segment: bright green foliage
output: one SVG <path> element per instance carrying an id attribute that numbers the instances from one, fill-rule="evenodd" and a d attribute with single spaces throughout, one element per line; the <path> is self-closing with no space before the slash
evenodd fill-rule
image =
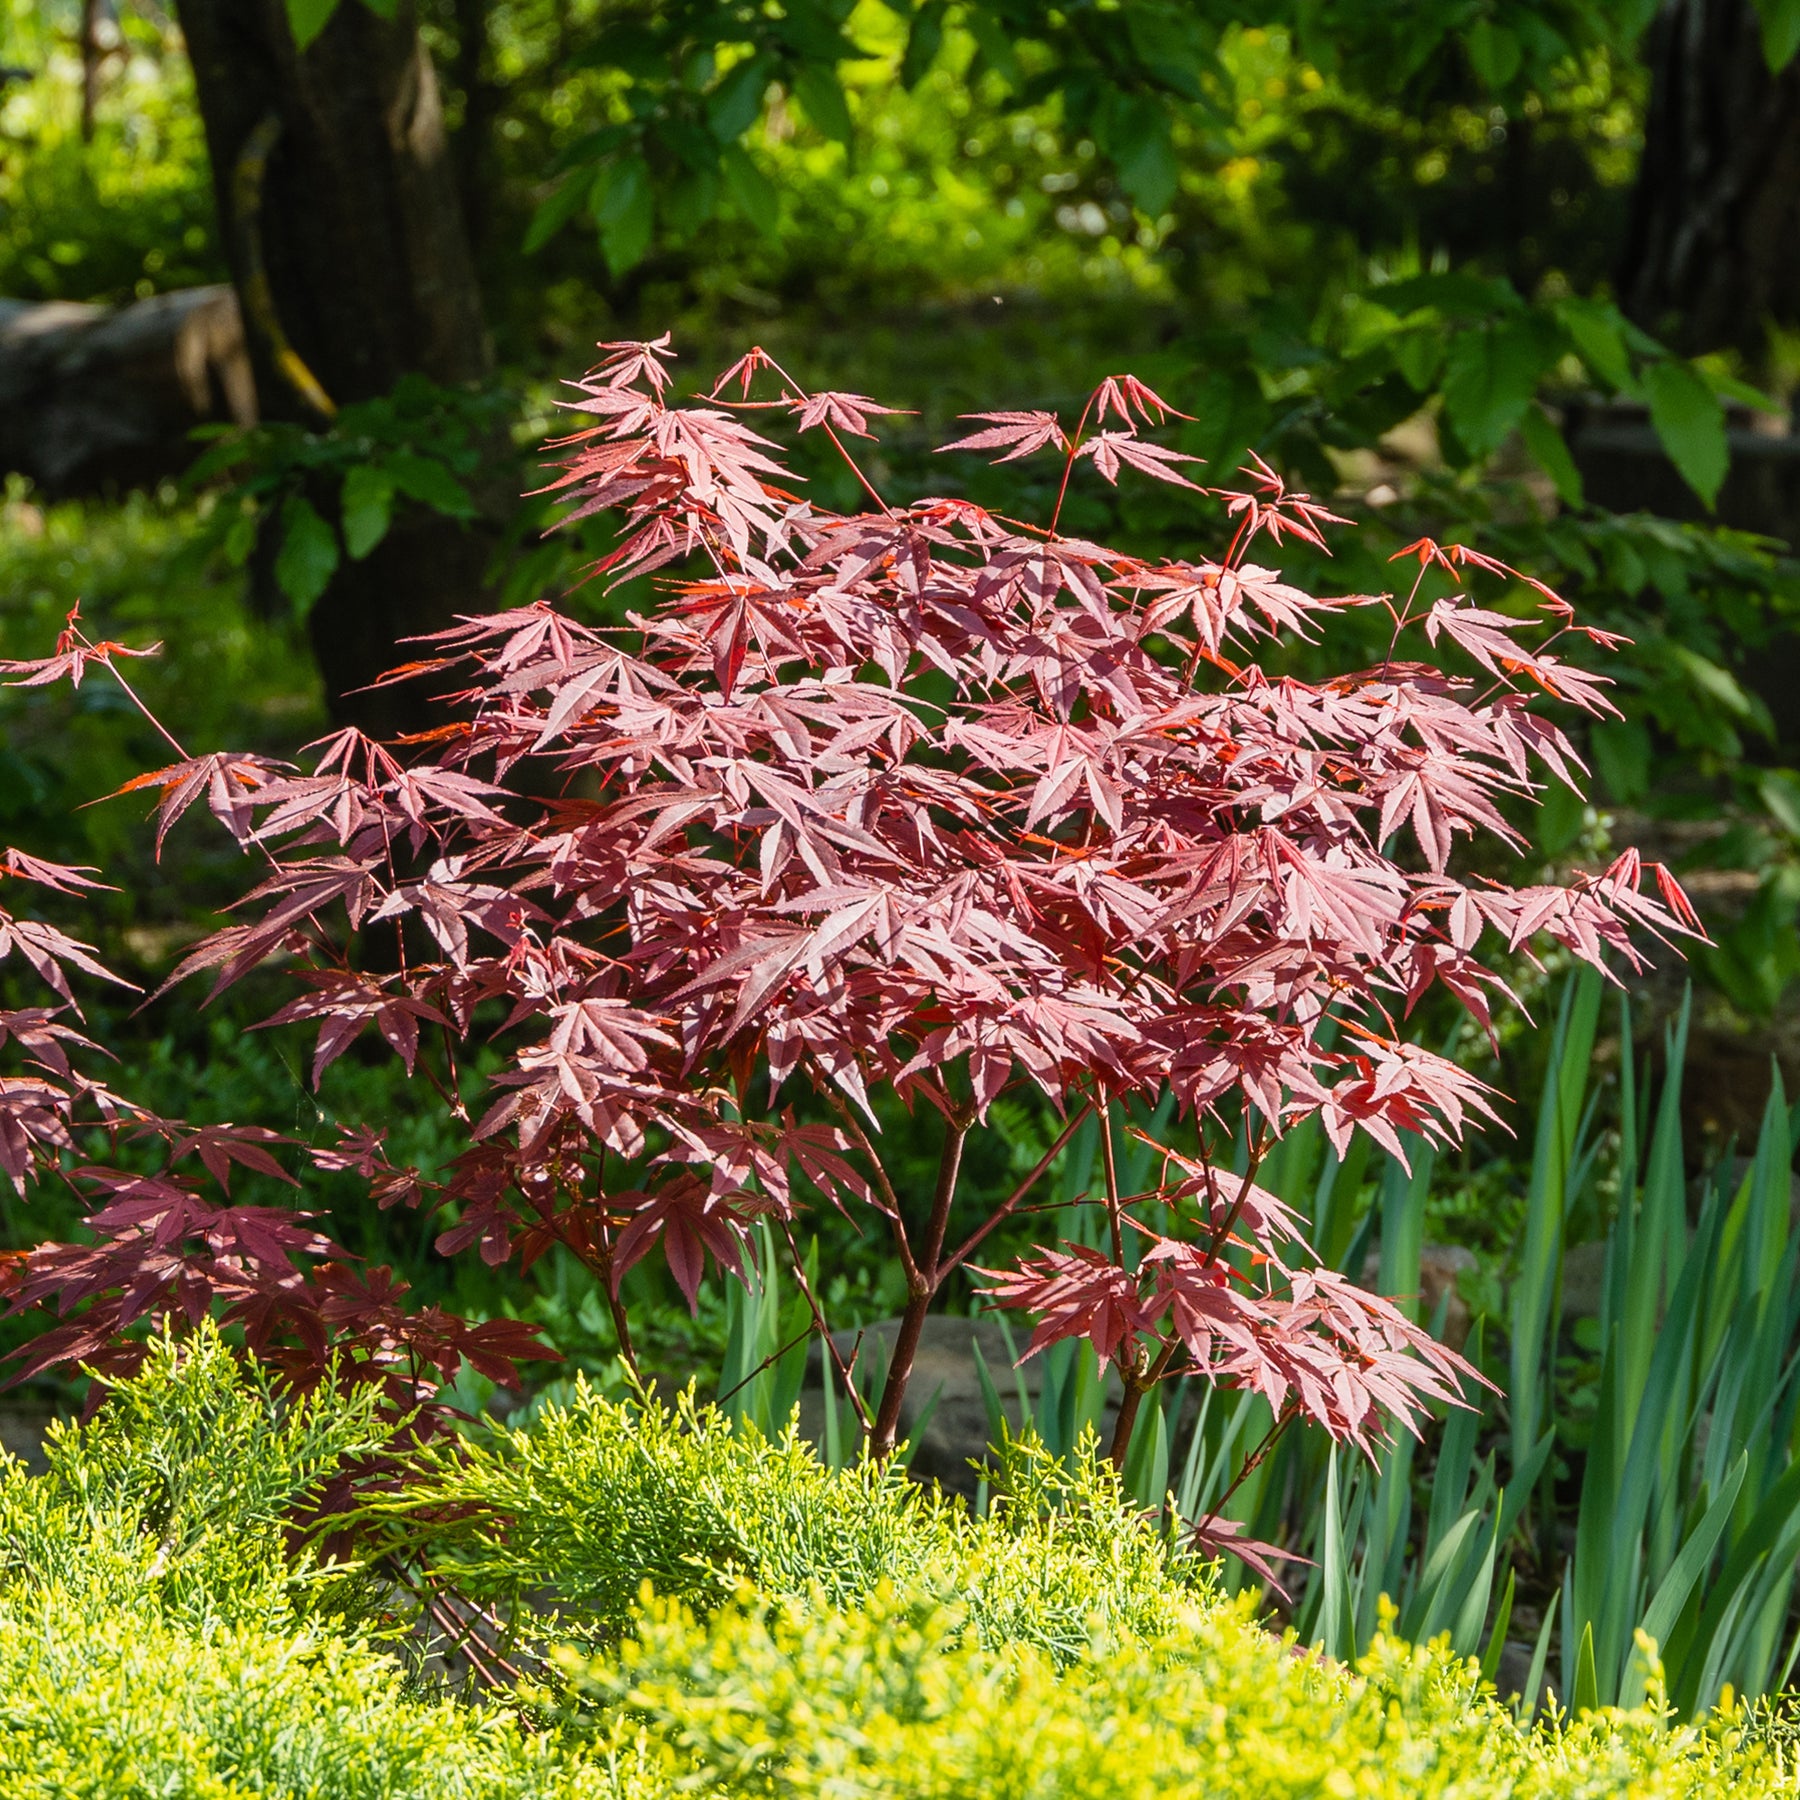
<path id="1" fill-rule="evenodd" d="M 505 438 L 507 398 L 502 394 L 465 394 L 408 374 L 389 396 L 343 408 L 327 430 L 315 432 L 281 422 L 245 432 L 214 432 L 220 440 L 193 465 L 186 480 L 196 491 L 229 474 L 235 485 L 211 506 L 194 549 L 202 557 L 215 549 L 235 567 L 246 564 L 262 528 L 277 524 L 279 545 L 272 568 L 276 584 L 302 617 L 322 592 L 341 561 L 339 533 L 305 492 L 336 485 L 343 554 L 360 561 L 387 535 L 396 507 L 411 502 L 448 517 L 469 520 L 478 510 L 466 485 Z"/>
<path id="2" fill-rule="evenodd" d="M 608 1763 L 547 1738 L 528 1736 L 509 1718 L 488 1710 L 410 1697 L 393 1658 L 325 1635 L 219 1623 L 186 1629 L 150 1612 L 87 1618 L 51 1591 L 32 1608 L 8 1607 L 0 1616 L 0 1789 L 12 1800 L 401 1800 L 574 1800 L 620 1793 Z"/>
<path id="3" fill-rule="evenodd" d="M 532 1732 L 493 1707 L 427 1698 L 338 1606 L 356 1590 L 286 1548 L 279 1519 L 370 1446 L 367 1414 L 354 1402 L 292 1403 L 205 1331 L 184 1348 L 158 1343 L 142 1375 L 118 1386 L 100 1423 L 57 1436 L 47 1476 L 0 1475 L 0 1790 L 11 1800 L 234 1800 L 251 1795 L 313 1800 L 673 1800 L 673 1796 L 1097 1795 L 1200 1796 L 1755 1796 L 1782 1792 L 1770 1752 L 1743 1748 L 1739 1716 L 1675 1728 L 1653 1707 L 1527 1731 L 1483 1694 L 1471 1665 L 1380 1636 L 1356 1669 L 1306 1656 L 1208 1586 L 1185 1583 L 1154 1532 L 1122 1511 L 1108 1470 L 1013 1449 L 1007 1498 L 982 1522 L 869 1469 L 828 1472 L 794 1440 L 774 1444 L 695 1406 L 611 1405 L 587 1395 L 473 1451 L 463 1471 L 446 1451 L 427 1463 L 436 1498 L 497 1511 L 434 1531 L 425 1505 L 403 1511 L 417 1554 L 473 1591 L 555 1581 L 623 1633 L 617 1644 L 560 1653 L 574 1704 L 553 1731 L 554 1694 L 536 1690 Z"/>
<path id="4" fill-rule="evenodd" d="M 1565 1727 L 1526 1732 L 1481 1692 L 1471 1668 L 1382 1637 L 1356 1671 L 1296 1655 L 1237 1606 L 1203 1602 L 1153 1637 L 1095 1644 L 1092 1653 L 1066 1668 L 1034 1647 L 986 1648 L 957 1611 L 886 1589 L 849 1614 L 812 1599 L 754 1604 L 700 1622 L 674 1603 L 654 1602 L 617 1659 L 565 1660 L 580 1690 L 647 1723 L 662 1747 L 663 1792 L 707 1790 L 775 1797 L 1025 1795 L 1233 1796 L 1458 1797 L 1759 1795 L 1783 1791 L 1770 1759 L 1736 1754 L 1707 1732 L 1666 1726 L 1655 1712 L 1595 1714 Z"/>
<path id="5" fill-rule="evenodd" d="M 254 1364 L 245 1368 L 209 1326 L 186 1346 L 155 1339 L 139 1376 L 117 1385 L 96 1420 L 83 1427 L 53 1426 L 46 1443 L 48 1473 L 30 1478 L 15 1460 L 0 1464 L 0 1605 L 29 1607 L 54 1591 L 65 1605 L 94 1614 L 133 1605 L 196 1623 L 216 1619 L 286 1628 L 317 1606 L 308 1596 L 330 1573 L 286 1548 L 285 1529 L 339 1468 L 382 1447 L 389 1433 L 376 1421 L 375 1394 L 294 1399 L 279 1393 L 270 1374 Z"/>
<path id="6" fill-rule="evenodd" d="M 0 61 L 8 65 L 8 80 L 0 92 L 0 294 L 9 298 L 124 301 L 140 295 L 222 279 L 204 140 L 189 73 L 169 8 L 119 7 L 120 54 L 110 58 L 90 142 L 81 133 L 80 0 L 0 0 Z"/>
<path id="7" fill-rule="evenodd" d="M 283 1529 L 329 1476 L 383 1442 L 368 1399 L 284 1400 L 265 1372 L 242 1366 L 210 1329 L 182 1347 L 155 1342 L 143 1373 L 118 1387 L 94 1424 L 52 1432 L 48 1474 L 30 1478 L 16 1461 L 0 1465 L 0 1790 L 11 1800 L 235 1799 L 249 1794 L 327 1800 L 409 1800 L 596 1795 L 613 1791 L 605 1765 L 524 1733 L 496 1713 L 414 1697 L 401 1664 L 357 1632 L 342 1610 L 362 1611 L 373 1590 L 288 1548 Z"/>
<path id="8" fill-rule="evenodd" d="M 561 1616 L 549 1627 L 519 1615 L 519 1626 L 540 1641 L 559 1632 L 606 1640 L 628 1629 L 643 1584 L 708 1611 L 747 1583 L 759 1591 L 853 1608 L 884 1583 L 962 1605 L 983 1642 L 1026 1642 L 1064 1659 L 1078 1655 L 1096 1626 L 1137 1633 L 1164 1626 L 1198 1572 L 1172 1562 L 1158 1533 L 1123 1508 L 1111 1466 L 1095 1460 L 1091 1435 L 1081 1455 L 1064 1464 L 1030 1441 L 1005 1447 L 994 1502 L 985 1518 L 912 1486 L 896 1469 L 865 1461 L 832 1471 L 792 1431 L 773 1440 L 683 1396 L 673 1412 L 649 1402 L 612 1402 L 582 1383 L 568 1406 L 547 1407 L 527 1425 L 472 1444 L 421 1453 L 421 1478 L 367 1512 L 434 1576 L 474 1599 L 506 1605 L 553 1602 Z"/>

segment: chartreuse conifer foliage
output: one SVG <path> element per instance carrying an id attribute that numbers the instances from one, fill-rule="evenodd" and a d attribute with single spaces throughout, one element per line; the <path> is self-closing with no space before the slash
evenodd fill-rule
<path id="1" fill-rule="evenodd" d="M 1404 1157 L 1405 1134 L 1444 1142 L 1491 1106 L 1482 1083 L 1401 1036 L 1398 1020 L 1436 982 L 1485 1023 L 1501 983 L 1480 952 L 1550 940 L 1587 962 L 1636 957 L 1632 928 L 1670 934 L 1693 924 L 1679 887 L 1631 853 L 1566 885 L 1516 889 L 1454 873 L 1456 840 L 1482 830 L 1516 844 L 1498 803 L 1574 773 L 1570 746 L 1540 702 L 1605 713 L 1604 686 L 1552 648 L 1583 629 L 1551 591 L 1466 546 L 1413 545 L 1405 596 L 1310 596 L 1254 560 L 1257 550 L 1343 523 L 1257 462 L 1237 488 L 1198 489 L 1195 462 L 1151 438 L 1171 409 L 1130 375 L 1102 382 L 1073 426 L 1039 411 L 985 415 L 950 450 L 1060 460 L 1059 500 L 1046 522 L 1021 525 L 959 498 L 890 505 L 848 452 L 885 409 L 854 393 L 806 394 L 756 351 L 696 401 L 673 396 L 667 342 L 610 346 L 567 403 L 584 424 L 562 444 L 555 486 L 575 516 L 617 514 L 620 534 L 598 577 L 656 577 L 655 605 L 617 631 L 583 626 L 544 604 L 462 622 L 404 672 L 448 692 L 446 724 L 411 747 L 334 734 L 303 773 L 248 756 L 188 755 L 130 785 L 160 792 L 159 834 L 203 798 L 262 870 L 236 921 L 195 947 L 176 974 L 214 970 L 216 989 L 279 957 L 302 990 L 270 1023 L 317 1022 L 316 1074 L 368 1027 L 453 1096 L 472 1040 L 491 1036 L 506 1059 L 444 1185 L 388 1163 L 376 1120 L 313 1159 L 362 1172 L 379 1202 L 449 1207 L 439 1249 L 529 1261 L 561 1243 L 600 1277 L 630 1355 L 619 1277 L 655 1247 L 691 1299 L 710 1260 L 735 1271 L 756 1218 L 786 1234 L 808 1195 L 886 1221 L 909 1296 L 868 1436 L 890 1451 L 923 1319 L 942 1284 L 1032 1192 L 1050 1157 L 1006 1200 L 974 1208 L 958 1187 L 965 1146 L 1009 1088 L 1035 1088 L 1068 1124 L 1098 1113 L 1109 1153 L 1123 1102 L 1172 1099 L 1192 1136 L 1147 1193 L 1121 1192 L 1108 1154 L 1106 1246 L 1049 1248 L 993 1281 L 996 1300 L 1039 1317 L 1031 1348 L 1082 1335 L 1125 1379 L 1116 1460 L 1146 1388 L 1185 1373 L 1242 1387 L 1362 1448 L 1453 1397 L 1469 1370 L 1394 1307 L 1317 1264 L 1256 1168 L 1279 1134 L 1314 1117 L 1340 1151 L 1357 1128 Z M 64 1318 L 35 1348 L 33 1364 L 112 1354 L 137 1320 L 222 1306 L 257 1345 L 311 1379 L 335 1339 L 356 1371 L 411 1404 L 463 1358 L 505 1375 L 530 1334 L 406 1310 L 386 1271 L 364 1271 L 298 1214 L 228 1203 L 233 1166 L 284 1175 L 273 1133 L 147 1119 L 67 1066 L 79 1044 L 55 1009 L 8 1020 L 35 1071 L 0 1090 L 0 1153 L 19 1184 L 49 1169 L 95 1196 L 92 1245 L 43 1247 L 12 1276 L 14 1307 L 52 1303 Z M 1071 483 L 1132 474 L 1216 497 L 1229 535 L 1216 560 L 1148 561 L 1059 530 Z M 1393 633 L 1381 664 L 1314 685 L 1264 674 L 1257 650 L 1347 607 L 1385 608 Z M 883 1159 L 872 1096 L 882 1087 L 942 1117 L 942 1159 L 929 1196 L 901 1196 Z M 756 420 L 824 434 L 855 470 L 868 505 L 843 515 L 803 499 Z M 74 1121 L 102 1117 L 167 1146 L 162 1175 L 63 1164 Z M 72 621 L 53 657 L 11 667 L 30 684 L 122 669 Z M 86 949 L 14 918 L 5 930 L 70 1005 L 63 965 L 97 972 Z M 72 885 L 87 876 L 13 861 L 12 873 Z M 359 954 L 371 931 L 402 954 Z"/>
<path id="2" fill-rule="evenodd" d="M 470 1584 L 560 1580 L 562 1602 L 598 1594 L 600 1605 L 550 1622 L 538 1686 L 478 1703 L 431 1692 L 393 1643 L 395 1583 L 295 1550 L 281 1523 L 359 1468 L 382 1430 L 376 1389 L 302 1397 L 229 1350 L 210 1324 L 180 1341 L 160 1336 L 96 1422 L 52 1437 L 48 1474 L 0 1464 L 0 1789 L 12 1800 L 240 1800 L 675 1800 L 676 1795 L 753 1796 L 1143 1793 L 1157 1800 L 1213 1795 L 1402 1797 L 1765 1796 L 1792 1790 L 1736 1714 L 1678 1727 L 1650 1707 L 1526 1730 L 1480 1688 L 1473 1666 L 1381 1636 L 1353 1672 L 1269 1634 L 1118 1503 L 1117 1479 L 1103 1460 L 1069 1470 L 1022 1452 L 1007 1502 L 986 1519 L 926 1500 L 877 1467 L 829 1472 L 795 1443 L 774 1443 L 704 1411 L 578 1399 L 486 1444 L 461 1465 L 440 1447 L 424 1457 L 441 1505 L 407 1514 L 411 1555 Z M 475 1530 L 456 1507 L 499 1508 Z"/>

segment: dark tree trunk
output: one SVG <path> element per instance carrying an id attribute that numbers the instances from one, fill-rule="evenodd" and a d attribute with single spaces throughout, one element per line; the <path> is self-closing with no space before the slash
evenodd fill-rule
<path id="1" fill-rule="evenodd" d="M 1624 307 L 1640 324 L 1690 353 L 1735 346 L 1755 356 L 1766 350 L 1766 326 L 1800 324 L 1800 59 L 1772 75 L 1763 54 L 1759 21 L 1750 0 L 1667 0 L 1650 35 L 1649 54 L 1653 85 L 1643 154 L 1619 279 Z"/>
<path id="2" fill-rule="evenodd" d="M 433 67 L 419 35 L 414 0 L 400 0 L 394 20 L 384 21 L 356 0 L 345 0 L 304 55 L 295 48 L 283 0 L 181 0 L 180 16 L 192 61 L 225 238 L 245 310 L 258 389 L 266 416 L 314 417 L 294 383 L 283 375 L 251 285 L 252 241 L 259 241 L 273 320 L 332 401 L 340 405 L 383 395 L 409 371 L 448 385 L 479 381 L 491 368 L 487 334 Z M 354 694 L 396 659 L 395 643 L 485 604 L 484 575 L 499 536 L 494 524 L 465 525 L 424 513 L 397 517 L 391 534 L 362 563 L 344 563 L 312 615 L 312 638 L 335 713 L 382 734 L 419 723 L 419 702 L 408 689 Z M 233 194 L 247 143 L 272 116 L 279 126 L 254 218 L 244 218 Z M 498 469 L 503 492 L 513 483 Z"/>
<path id="3" fill-rule="evenodd" d="M 488 0 L 453 0 L 457 43 L 452 75 L 463 96 L 462 119 L 454 141 L 458 188 L 470 247 L 479 265 L 484 260 L 492 223 L 490 212 L 492 135 L 502 93 L 488 73 Z"/>

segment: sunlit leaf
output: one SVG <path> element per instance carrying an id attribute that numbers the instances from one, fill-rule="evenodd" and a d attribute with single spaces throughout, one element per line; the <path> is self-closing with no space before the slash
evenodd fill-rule
<path id="1" fill-rule="evenodd" d="M 1452 339 L 1446 356 L 1443 386 L 1445 408 L 1459 441 L 1477 457 L 1491 454 L 1522 419 L 1542 377 L 1556 359 L 1559 345 L 1538 319 L 1528 316 L 1479 326 L 1460 332 Z"/>
<path id="2" fill-rule="evenodd" d="M 847 146 L 852 142 L 853 123 L 842 84 L 830 68 L 820 63 L 807 63 L 799 69 L 794 78 L 795 95 L 811 123 L 825 136 Z"/>
<path id="3" fill-rule="evenodd" d="M 1520 421 L 1520 432 L 1527 450 L 1538 465 L 1550 478 L 1558 496 L 1568 506 L 1579 506 L 1583 499 L 1583 488 L 1580 474 L 1561 431 L 1540 406 L 1534 403 L 1527 407 Z"/>

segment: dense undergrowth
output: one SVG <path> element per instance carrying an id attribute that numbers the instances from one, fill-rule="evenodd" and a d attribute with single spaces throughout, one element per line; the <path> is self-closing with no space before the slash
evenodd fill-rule
<path id="1" fill-rule="evenodd" d="M 0 1471 L 0 1775 L 8 1795 L 37 1796 L 543 1796 L 1072 1794 L 1132 1790 L 1153 1795 L 1754 1795 L 1786 1791 L 1776 1758 L 1735 1711 L 1677 1726 L 1652 1706 L 1521 1728 L 1465 1663 L 1382 1636 L 1353 1669 L 1294 1651 L 1120 1508 L 1110 1474 L 1094 1466 L 1044 1485 L 1045 1461 L 1020 1451 L 1015 1491 L 980 1520 L 871 1470 L 825 1472 L 805 1449 L 646 1399 L 617 1407 L 589 1397 L 434 1469 L 456 1524 L 435 1535 L 418 1512 L 407 1545 L 344 1562 L 297 1545 L 292 1526 L 328 1484 L 359 1464 L 376 1435 L 367 1406 L 334 1398 L 293 1401 L 206 1330 L 182 1347 L 165 1339 L 92 1424 L 52 1435 L 47 1474 Z M 540 1594 L 551 1576 L 564 1612 L 543 1614 L 535 1678 L 469 1698 L 421 1660 L 403 1598 L 417 1584 L 470 1603 L 483 1591 Z M 521 1640 L 509 1632 L 487 1649 L 490 1669 Z"/>

